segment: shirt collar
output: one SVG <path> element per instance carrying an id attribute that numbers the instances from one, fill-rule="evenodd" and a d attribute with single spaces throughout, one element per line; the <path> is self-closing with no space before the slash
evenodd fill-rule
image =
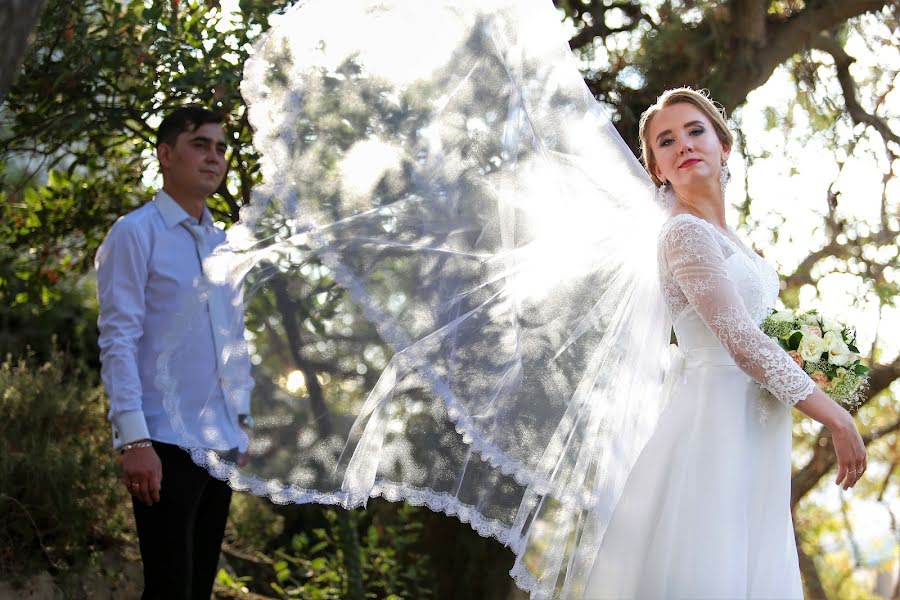
<path id="1" fill-rule="evenodd" d="M 169 194 L 161 189 L 154 198 L 154 203 L 159 211 L 167 227 L 172 228 L 178 225 L 184 221 L 188 221 L 189 225 L 197 225 L 196 220 L 185 211 Z M 204 226 L 209 227 L 213 225 L 212 217 L 207 207 L 205 206 L 199 223 Z"/>

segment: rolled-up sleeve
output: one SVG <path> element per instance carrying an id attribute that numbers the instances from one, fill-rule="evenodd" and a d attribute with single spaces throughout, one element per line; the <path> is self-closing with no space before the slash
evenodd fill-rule
<path id="1" fill-rule="evenodd" d="M 95 261 L 99 307 L 99 341 L 102 379 L 110 402 L 109 418 L 113 429 L 113 445 L 117 448 L 126 443 L 150 437 L 142 407 L 142 391 L 138 363 L 138 346 L 143 334 L 145 311 L 145 294 L 150 253 L 150 239 L 138 224 L 121 218 L 112 228 L 96 254 Z"/>

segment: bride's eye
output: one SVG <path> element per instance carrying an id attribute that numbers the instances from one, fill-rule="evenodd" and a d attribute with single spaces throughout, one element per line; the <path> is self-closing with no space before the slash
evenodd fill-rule
<path id="1" fill-rule="evenodd" d="M 700 135 L 706 131 L 702 128 L 697 128 L 690 131 L 690 134 L 694 136 Z"/>
<path id="2" fill-rule="evenodd" d="M 668 139 L 664 139 L 660 144 L 660 147 L 664 147 L 670 145 L 673 141 L 674 140 L 670 138 L 666 138 Z"/>

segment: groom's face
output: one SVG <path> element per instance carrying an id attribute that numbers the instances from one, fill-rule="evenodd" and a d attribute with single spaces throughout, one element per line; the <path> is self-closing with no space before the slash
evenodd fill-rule
<path id="1" fill-rule="evenodd" d="M 224 131 L 220 124 L 210 123 L 199 126 L 191 131 L 181 132 L 173 145 L 163 144 L 159 146 L 158 154 L 166 185 L 195 194 L 206 196 L 212 195 L 219 187 L 224 177 L 227 166 L 225 156 L 227 147 Z"/>

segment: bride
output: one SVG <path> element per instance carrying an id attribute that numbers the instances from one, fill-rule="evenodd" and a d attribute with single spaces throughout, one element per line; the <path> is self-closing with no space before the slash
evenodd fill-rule
<path id="1" fill-rule="evenodd" d="M 781 598 L 802 596 L 789 508 L 791 405 L 830 429 L 840 465 L 836 483 L 850 488 L 865 471 L 865 449 L 850 415 L 819 390 L 785 352 L 763 335 L 757 325 L 776 303 L 777 274 L 727 228 L 724 217 L 725 164 L 734 141 L 722 117 L 705 95 L 683 88 L 665 93 L 641 120 L 645 172 L 585 85 L 550 0 L 347 0 L 307 0 L 283 15 L 246 62 L 242 87 L 265 181 L 228 235 L 228 245 L 203 265 L 213 285 L 246 286 L 249 341 L 221 353 L 227 384 L 249 353 L 254 361 L 250 463 L 238 465 L 189 436 L 183 422 L 196 419 L 167 366 L 180 358 L 164 351 L 157 382 L 181 445 L 216 477 L 273 501 L 363 506 L 369 497 L 403 500 L 454 516 L 508 546 L 517 557 L 510 575 L 535 598 Z M 310 309 L 299 300 L 308 280 L 316 297 L 338 283 L 361 310 L 328 324 L 311 357 L 302 355 L 299 340 L 314 334 L 299 324 Z M 309 365 L 347 359 L 382 369 L 376 384 L 360 400 L 351 381 L 330 383 Z M 201 335 L 207 296 L 200 294 L 173 319 L 172 336 Z M 339 332 L 365 317 L 394 354 L 379 365 L 384 348 Z"/>
<path id="2" fill-rule="evenodd" d="M 757 327 L 775 303 L 779 289 L 776 271 L 738 239 L 725 222 L 724 195 L 732 137 L 722 116 L 707 97 L 688 88 L 666 91 L 642 116 L 640 134 L 646 169 L 663 191 L 670 187 L 675 199 L 659 238 L 659 275 L 682 357 L 669 376 L 675 380 L 669 404 L 629 478 L 598 553 L 587 586 L 587 598 L 802 598 L 802 589 L 790 511 L 792 405 L 830 429 L 839 465 L 836 483 L 848 490 L 865 472 L 865 448 L 850 414 L 827 396 L 792 359 Z M 753 384 L 761 383 L 771 395 Z"/>

